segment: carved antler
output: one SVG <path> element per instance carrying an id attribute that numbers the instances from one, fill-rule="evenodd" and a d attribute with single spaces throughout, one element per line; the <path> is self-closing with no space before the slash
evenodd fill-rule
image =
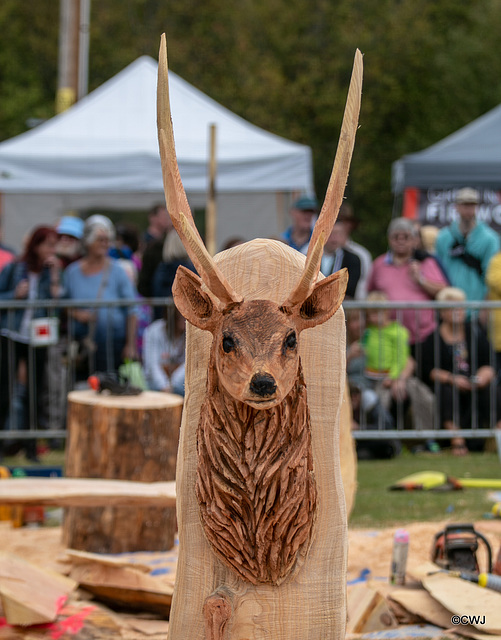
<path id="1" fill-rule="evenodd" d="M 196 227 L 181 180 L 176 155 L 169 97 L 167 51 L 165 34 L 162 34 L 159 55 L 157 102 L 157 125 L 165 195 L 168 210 L 174 226 L 182 241 L 198 273 L 211 292 L 218 298 L 221 303 L 226 304 L 242 301 L 242 297 L 235 293 L 215 263 L 205 247 Z"/>
<path id="2" fill-rule="evenodd" d="M 181 180 L 176 156 L 169 97 L 167 51 L 165 34 L 162 34 L 159 55 L 157 103 L 157 117 L 159 144 L 166 202 L 173 224 L 202 280 L 223 305 L 242 301 L 242 297 L 233 290 L 205 247 L 196 227 Z M 345 190 L 351 158 L 353 151 L 360 109 L 363 65 L 361 53 L 357 48 L 336 156 L 324 203 L 312 234 L 308 250 L 304 271 L 298 283 L 282 306 L 287 307 L 302 303 L 312 291 L 319 272 L 324 245 L 335 223 Z"/>
<path id="3" fill-rule="evenodd" d="M 331 232 L 337 217 L 342 201 L 347 181 L 349 168 L 353 151 L 360 110 L 362 83 L 363 62 L 361 52 L 357 49 L 355 55 L 353 69 L 338 146 L 333 167 L 324 202 L 318 219 L 315 225 L 309 245 L 304 271 L 297 285 L 283 304 L 284 308 L 303 302 L 311 292 L 319 272 L 324 245 Z"/>

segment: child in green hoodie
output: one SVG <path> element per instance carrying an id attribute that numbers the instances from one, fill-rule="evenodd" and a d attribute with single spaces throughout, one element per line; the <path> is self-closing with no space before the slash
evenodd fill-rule
<path id="1" fill-rule="evenodd" d="M 407 398 L 406 383 L 408 378 L 412 375 L 414 368 L 414 362 L 410 355 L 409 332 L 400 322 L 390 319 L 390 310 L 386 308 L 380 309 L 369 309 L 367 313 L 366 328 L 361 341 L 366 357 L 365 376 L 374 386 L 389 390 L 393 399 L 397 401 L 403 401 Z M 373 291 L 368 296 L 366 300 L 372 302 L 387 302 L 388 298 L 383 292 Z"/>

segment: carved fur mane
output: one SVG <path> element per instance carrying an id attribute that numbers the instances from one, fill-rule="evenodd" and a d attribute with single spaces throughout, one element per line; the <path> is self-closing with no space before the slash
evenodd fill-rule
<path id="1" fill-rule="evenodd" d="M 208 389 L 201 411 L 197 435 L 198 457 L 196 491 L 204 532 L 216 555 L 242 578 L 254 584 L 262 583 L 279 584 L 292 572 L 300 556 L 306 554 L 310 543 L 316 508 L 316 493 L 311 446 L 310 419 L 302 370 L 300 365 L 294 388 L 279 405 L 269 409 L 258 410 L 229 396 L 220 385 L 214 368 L 209 366 Z"/>

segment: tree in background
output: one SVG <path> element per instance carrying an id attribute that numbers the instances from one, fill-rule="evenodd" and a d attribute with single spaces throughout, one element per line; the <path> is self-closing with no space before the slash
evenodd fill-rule
<path id="1" fill-rule="evenodd" d="M 17 0 L 3 0 L 0 4 L 0 26 L 2 43 L 0 47 L 0 141 L 23 132 L 27 127 L 26 123 L 29 118 L 38 118 L 45 119 L 54 115 L 54 104 L 57 79 L 59 10 L 57 2 L 28 3 Z"/>
<path id="2" fill-rule="evenodd" d="M 424 149 L 497 105 L 501 100 L 501 60 L 497 54 L 501 8 L 499 0 L 478 0 L 474 4 L 463 0 L 314 0 L 292 3 L 281 0 L 238 0 L 232 4 L 215 0 L 174 2 L 167 0 L 93 0 L 91 11 L 90 71 L 89 90 L 95 89 L 143 53 L 156 58 L 161 31 L 168 33 L 170 69 L 232 111 L 267 130 L 312 147 L 317 195 L 322 200 L 334 157 L 355 48 L 364 53 L 364 83 L 361 119 L 346 195 L 363 221 L 358 238 L 376 254 L 385 249 L 385 230 L 392 215 L 391 164 L 404 154 Z M 0 6 L 1 47 L 0 52 L 0 140 L 25 131 L 27 118 L 53 116 L 57 77 L 59 2 L 26 3 L 21 0 L 4 0 Z"/>

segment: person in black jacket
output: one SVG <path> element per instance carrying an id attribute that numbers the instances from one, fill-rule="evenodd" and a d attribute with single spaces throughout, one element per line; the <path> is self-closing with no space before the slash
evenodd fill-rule
<path id="1" fill-rule="evenodd" d="M 490 361 L 490 346 L 485 332 L 479 323 L 466 320 L 465 308 L 442 309 L 440 313 L 441 321 L 436 334 L 431 333 L 422 345 L 422 379 L 437 395 L 441 428 L 452 430 L 489 426 L 491 403 L 491 386 L 495 385 L 496 403 L 496 426 L 501 428 L 501 400 L 500 387 L 496 383 L 496 372 Z M 463 290 L 453 287 L 446 287 L 437 294 L 437 302 L 449 301 L 462 302 L 467 298 Z M 469 450 L 463 437 L 459 436 L 451 439 L 452 454 L 457 455 L 466 455 Z M 484 443 L 471 439 L 467 441 L 470 448 L 479 449 Z M 477 423 L 473 424 L 475 405 L 477 413 Z"/>
<path id="2" fill-rule="evenodd" d="M 153 297 L 172 297 L 172 287 L 178 266 L 182 265 L 194 272 L 194 268 L 182 243 L 176 231 L 172 230 L 168 235 L 165 240 L 162 253 L 162 260 L 157 267 L 153 275 L 151 287 Z M 158 307 L 154 307 L 154 319 L 157 320 L 163 317 L 163 310 Z"/>
<path id="3" fill-rule="evenodd" d="M 337 221 L 335 224 L 331 233 L 325 244 L 321 265 L 321 271 L 323 275 L 327 276 L 343 268 L 348 268 L 349 278 L 345 298 L 352 299 L 355 297 L 355 293 L 361 274 L 361 262 L 359 256 L 348 250 L 345 246 L 348 236 L 348 230 L 344 221 Z"/>

